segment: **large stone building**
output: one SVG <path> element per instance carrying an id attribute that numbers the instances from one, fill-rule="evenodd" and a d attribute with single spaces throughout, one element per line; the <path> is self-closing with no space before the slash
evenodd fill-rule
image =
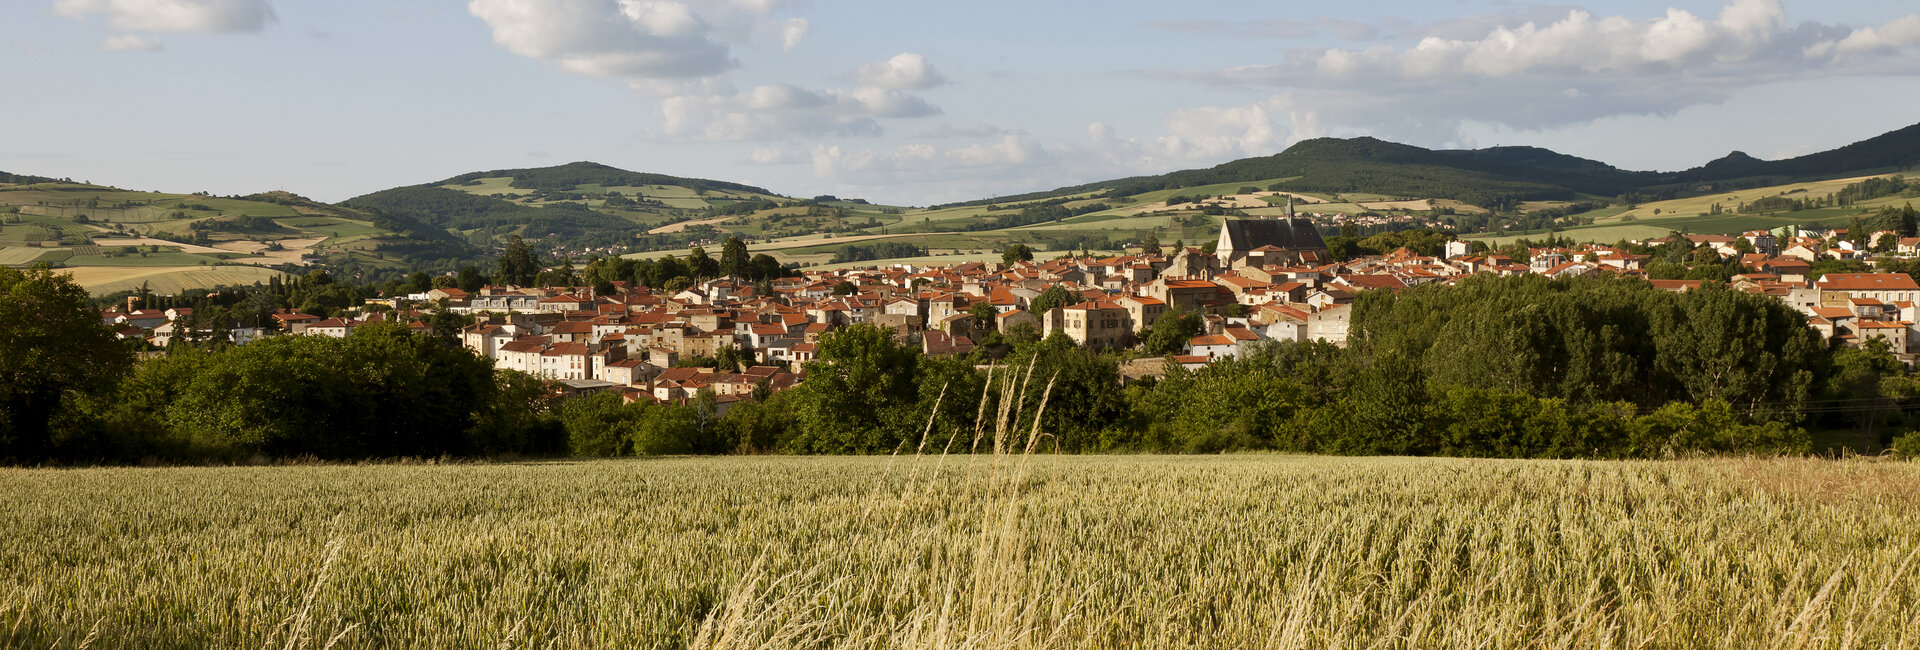
<path id="1" fill-rule="evenodd" d="M 1329 260 L 1328 250 L 1315 225 L 1308 219 L 1293 216 L 1289 205 L 1289 215 L 1281 218 L 1227 219 L 1223 221 L 1215 254 L 1222 268 L 1232 269 L 1270 265 L 1292 266 L 1321 264 Z"/>

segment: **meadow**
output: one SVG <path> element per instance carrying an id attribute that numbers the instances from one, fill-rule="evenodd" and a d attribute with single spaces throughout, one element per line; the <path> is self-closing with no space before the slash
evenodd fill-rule
<path id="1" fill-rule="evenodd" d="M 750 457 L 474 464 L 0 470 L 0 648 L 98 647 L 913 648 L 1912 647 L 1920 642 L 1920 580 L 1913 565 L 1920 538 L 1920 465 L 1881 459 L 1720 459 L 1620 462 L 1307 457 L 1270 455 L 1172 457 L 913 454 L 892 457 Z"/>

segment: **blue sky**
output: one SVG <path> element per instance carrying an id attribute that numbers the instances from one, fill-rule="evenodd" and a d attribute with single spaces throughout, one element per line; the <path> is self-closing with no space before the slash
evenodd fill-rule
<path id="1" fill-rule="evenodd" d="M 281 188 L 328 201 L 478 170 L 593 160 L 629 169 L 748 182 L 788 195 L 834 194 L 916 206 L 1195 167 L 1275 152 L 1308 137 L 1368 135 L 1434 148 L 1534 144 L 1635 169 L 1685 169 L 1737 149 L 1768 159 L 1830 148 L 1920 122 L 1920 14 L 1911 3 L 1742 0 L 1547 5 L 1465 0 L 1418 2 L 1003 2 L 935 3 L 804 0 L 306 0 L 14 0 L 0 9 L 0 170 L 83 179 L 130 188 L 231 194 Z"/>

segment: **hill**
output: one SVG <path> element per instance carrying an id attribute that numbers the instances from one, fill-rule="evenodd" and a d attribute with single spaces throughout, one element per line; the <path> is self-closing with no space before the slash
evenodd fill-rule
<path id="1" fill-rule="evenodd" d="M 584 186 L 595 186 L 601 188 L 655 186 L 677 186 L 703 193 L 709 191 L 730 191 L 750 194 L 773 195 L 765 189 L 737 183 L 628 171 L 589 161 L 582 161 L 552 167 L 474 172 L 450 178 L 435 185 L 476 185 L 487 178 L 511 178 L 510 187 L 542 191 L 573 191 Z"/>
<path id="2" fill-rule="evenodd" d="M 1572 200 L 1580 195 L 1608 197 L 1635 192 L 1669 193 L 1682 184 L 1726 184 L 1733 187 L 1752 187 L 1898 171 L 1920 165 L 1920 123 L 1835 149 L 1777 161 L 1764 161 L 1737 151 L 1722 158 L 1682 172 L 1633 171 L 1541 148 L 1514 146 L 1467 150 L 1433 150 L 1366 137 L 1305 139 L 1277 154 L 1233 161 L 1203 169 L 1182 170 L 1159 175 L 1128 177 L 992 199 L 939 206 L 952 207 L 1035 200 L 1092 193 L 1127 196 L 1151 191 L 1280 178 L 1270 189 L 1309 192 L 1357 192 L 1450 199 L 1481 206 L 1513 200 L 1524 201 Z"/>

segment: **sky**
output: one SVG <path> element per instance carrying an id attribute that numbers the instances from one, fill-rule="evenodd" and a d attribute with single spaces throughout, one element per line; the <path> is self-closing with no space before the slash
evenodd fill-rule
<path id="1" fill-rule="evenodd" d="M 1305 138 L 1364 135 L 1437 149 L 1530 144 L 1638 170 L 1686 170 L 1737 149 L 1768 160 L 1828 149 L 1920 122 L 1920 10 L 1908 0 L 1615 1 L 1575 5 L 1466 0 L 1364 2 L 975 1 L 954 3 L 846 0 L 6 0 L 0 17 L 0 170 L 159 191 L 234 194 L 283 189 L 327 202 L 476 171 L 594 161 L 625 169 L 751 183 L 784 195 L 860 197 L 892 205 L 929 205 L 1196 167 L 1278 152 Z"/>

